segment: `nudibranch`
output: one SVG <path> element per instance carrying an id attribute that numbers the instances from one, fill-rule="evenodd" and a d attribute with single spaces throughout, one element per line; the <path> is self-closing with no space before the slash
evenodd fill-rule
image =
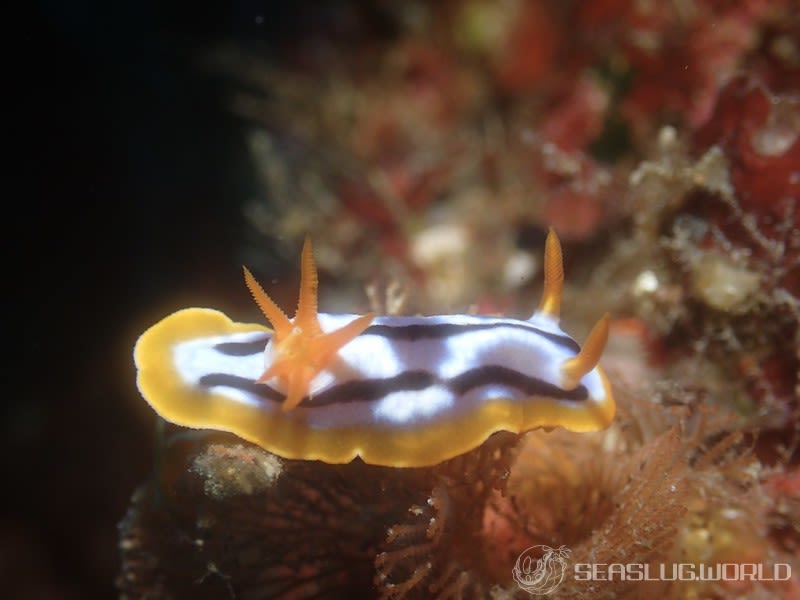
<path id="1" fill-rule="evenodd" d="M 272 327 L 234 322 L 223 313 L 207 308 L 188 308 L 169 315 L 142 334 L 134 349 L 138 387 L 147 402 L 166 420 L 182 426 L 228 431 L 284 458 L 346 463 L 357 457 L 368 463 L 396 467 L 417 467 L 433 465 L 479 446 L 492 434 L 501 430 L 520 433 L 539 427 L 562 427 L 579 433 L 606 428 L 614 418 L 615 404 L 608 379 L 598 364 L 608 337 L 609 322 L 607 314 L 595 325 L 582 348 L 558 326 L 563 282 L 562 252 L 557 236 L 551 229 L 546 241 L 544 294 L 538 309 L 528 320 L 475 315 L 385 316 L 317 313 L 317 275 L 308 238 L 302 250 L 300 297 L 295 317 L 289 320 L 245 268 L 245 282 Z"/>

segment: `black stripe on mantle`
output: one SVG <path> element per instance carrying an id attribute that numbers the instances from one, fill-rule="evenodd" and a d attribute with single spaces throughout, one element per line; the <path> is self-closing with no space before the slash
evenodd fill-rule
<path id="1" fill-rule="evenodd" d="M 576 353 L 580 353 L 580 347 L 577 342 L 568 336 L 550 332 L 523 323 L 503 322 L 460 324 L 451 323 L 394 325 L 378 324 L 369 326 L 361 335 L 375 335 L 394 340 L 411 342 L 426 339 L 440 339 L 474 331 L 478 331 L 492 328 L 503 327 L 518 329 L 543 337 L 556 344 L 566 348 Z M 247 356 L 263 352 L 266 345 L 270 338 L 269 334 L 262 338 L 245 342 L 225 342 L 214 345 L 214 349 L 219 352 L 228 356 Z"/>
<path id="2" fill-rule="evenodd" d="M 306 396 L 301 405 L 305 408 L 320 407 L 340 403 L 363 402 L 373 402 L 393 392 L 404 391 L 421 391 L 436 384 L 445 387 L 457 396 L 463 395 L 473 389 L 487 385 L 503 385 L 517 389 L 526 396 L 541 396 L 577 402 L 588 400 L 588 390 L 582 385 L 572 390 L 566 390 L 537 378 L 528 376 L 503 366 L 489 365 L 467 371 L 448 380 L 440 380 L 431 373 L 423 370 L 406 371 L 390 378 L 352 380 L 329 388 L 314 395 L 312 401 Z M 229 374 L 214 373 L 200 377 L 199 384 L 204 387 L 225 386 L 249 392 L 265 400 L 281 403 L 286 397 L 267 384 L 261 384 L 249 379 Z"/>

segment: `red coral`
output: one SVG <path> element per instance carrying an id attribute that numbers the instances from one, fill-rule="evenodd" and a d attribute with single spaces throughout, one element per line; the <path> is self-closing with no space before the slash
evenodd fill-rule
<path id="1" fill-rule="evenodd" d="M 500 57 L 495 68 L 495 75 L 501 90 L 513 94 L 529 89 L 549 76 L 554 65 L 554 60 L 563 37 L 563 29 L 558 26 L 550 12 L 548 4 L 535 2 L 526 2 L 522 7 L 513 27 L 509 33 L 504 53 Z"/>
<path id="2" fill-rule="evenodd" d="M 570 190 L 564 190 L 550 196 L 544 209 L 544 220 L 556 228 L 564 240 L 578 240 L 588 238 L 595 230 L 603 215 L 603 211 L 595 196 L 582 192 Z"/>
<path id="3" fill-rule="evenodd" d="M 588 78 L 581 78 L 575 82 L 574 86 L 566 98 L 561 98 L 557 105 L 547 114 L 541 127 L 544 139 L 554 143 L 562 150 L 568 152 L 578 151 L 583 149 L 602 132 L 604 121 L 604 116 L 608 103 L 607 93 L 602 90 L 598 83 Z"/>
<path id="4" fill-rule="evenodd" d="M 689 8 L 682 8 L 673 3 L 642 3 L 629 0 L 593 0 L 579 4 L 575 10 L 561 10 L 554 18 L 560 31 L 570 31 L 572 35 L 550 37 L 551 43 L 560 42 L 555 52 L 559 59 L 559 74 L 553 73 L 547 87 L 558 90 L 559 103 L 571 95 L 576 79 L 580 79 L 586 70 L 605 63 L 621 79 L 628 79 L 629 84 L 617 84 L 619 110 L 630 127 L 644 135 L 650 132 L 658 120 L 654 116 L 676 117 L 694 127 L 706 121 L 713 107 L 720 82 L 747 63 L 760 67 L 774 79 L 797 68 L 786 54 L 797 53 L 791 36 L 800 26 L 792 15 L 787 14 L 786 3 L 754 0 L 695 3 Z M 523 61 L 527 54 L 523 52 L 508 58 L 512 65 Z M 772 43 L 767 46 L 760 32 L 772 32 Z M 520 30 L 531 26 L 522 18 L 517 26 Z M 779 26 L 782 20 L 793 24 Z"/>
<path id="5" fill-rule="evenodd" d="M 699 154 L 715 144 L 722 149 L 729 163 L 730 177 L 739 206 L 738 215 L 724 209 L 711 217 L 712 221 L 735 245 L 748 248 L 756 258 L 773 263 L 775 267 L 785 270 L 778 284 L 800 299 L 800 240 L 795 232 L 800 228 L 800 101 L 796 98 L 771 95 L 757 80 L 741 76 L 734 79 L 721 91 L 716 108 L 711 118 L 694 136 L 694 148 Z"/>
<path id="6" fill-rule="evenodd" d="M 681 347 L 698 343 L 736 383 L 743 397 L 749 398 L 758 415 L 750 414 L 754 426 L 789 431 L 797 417 L 800 325 L 800 102 L 796 97 L 771 95 L 756 78 L 740 76 L 733 79 L 722 89 L 711 117 L 689 140 L 696 161 L 688 168 L 675 169 L 674 156 L 661 164 L 661 178 L 666 174 L 679 184 L 663 198 L 674 206 L 659 213 L 667 221 L 652 230 L 662 233 L 661 243 L 669 252 L 669 263 L 677 267 L 674 281 L 684 281 L 683 293 L 673 297 L 659 296 L 673 310 L 666 343 Z"/>
<path id="7" fill-rule="evenodd" d="M 800 81 L 800 13 L 795 9 L 792 14 L 778 16 L 765 25 L 761 33 L 758 46 L 746 62 L 747 71 L 757 74 L 771 90 L 780 93 L 787 93 L 796 92 Z"/>
<path id="8" fill-rule="evenodd" d="M 694 127 L 706 120 L 713 106 L 720 81 L 732 73 L 748 53 L 757 47 L 759 27 L 781 8 L 783 2 L 744 1 L 735 2 L 715 2 L 695 3 L 690 10 L 684 11 L 669 3 L 627 3 L 622 15 L 625 25 L 618 32 L 618 46 L 634 75 L 633 83 L 623 102 L 623 110 L 634 124 L 644 125 L 652 122 L 652 115 L 660 113 L 679 115 Z"/>
<path id="9" fill-rule="evenodd" d="M 608 214 L 608 204 L 604 202 L 610 196 L 614 182 L 609 170 L 581 151 L 564 152 L 554 144 L 547 143 L 542 146 L 541 153 L 534 157 L 533 164 L 537 179 L 546 186 L 548 193 L 543 212 L 543 220 L 555 228 L 564 240 L 577 240 L 589 238 Z"/>
<path id="10" fill-rule="evenodd" d="M 800 228 L 800 135 L 800 99 L 770 95 L 759 82 L 749 77 L 741 76 L 732 80 L 722 90 L 712 118 L 694 136 L 695 148 L 703 151 L 712 145 L 720 145 L 730 162 L 731 180 L 743 209 L 759 216 L 759 220 L 774 233 L 774 225 L 793 212 L 794 226 Z"/>
<path id="11" fill-rule="evenodd" d="M 363 180 L 345 179 L 339 184 L 338 192 L 342 203 L 356 218 L 385 229 L 393 229 L 401 226 L 406 213 L 420 211 L 429 205 L 444 186 L 449 170 L 446 165 L 440 164 L 415 172 L 407 162 L 399 160 L 383 169 L 376 169 L 377 185 Z"/>
<path id="12" fill-rule="evenodd" d="M 400 97 L 412 103 L 415 111 L 428 115 L 427 121 L 435 126 L 451 126 L 457 123 L 469 99 L 467 91 L 456 67 L 454 56 L 429 41 L 411 40 L 395 49 L 395 62 L 401 73 L 401 84 Z"/>
<path id="13" fill-rule="evenodd" d="M 769 518 L 771 533 L 783 548 L 795 554 L 800 553 L 800 469 L 785 469 L 781 468 L 764 482 L 763 486 L 765 491 L 772 501 L 772 508 Z"/>

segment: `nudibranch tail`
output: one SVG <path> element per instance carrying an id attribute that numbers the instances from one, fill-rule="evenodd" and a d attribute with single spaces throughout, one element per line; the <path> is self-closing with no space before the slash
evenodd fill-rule
<path id="1" fill-rule="evenodd" d="M 558 321 L 560 314 L 560 308 L 563 290 L 564 275 L 562 251 L 559 239 L 552 228 L 550 228 L 545 242 L 544 265 L 544 289 L 541 301 L 537 312 L 542 313 Z"/>
<path id="2" fill-rule="evenodd" d="M 563 380 L 562 384 L 565 389 L 573 389 L 578 385 L 582 377 L 596 368 L 608 340 L 610 318 L 607 312 L 593 327 L 578 355 L 563 362 L 561 369 Z"/>

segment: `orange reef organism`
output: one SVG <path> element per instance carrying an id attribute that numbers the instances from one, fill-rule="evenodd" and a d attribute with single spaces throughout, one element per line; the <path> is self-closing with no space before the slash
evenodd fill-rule
<path id="1" fill-rule="evenodd" d="M 247 285 L 275 331 L 259 325 L 236 323 L 217 310 L 193 308 L 178 311 L 151 327 L 139 338 L 134 351 L 140 391 L 153 408 L 167 420 L 182 426 L 228 431 L 284 458 L 346 463 L 358 457 L 371 464 L 394 467 L 430 466 L 464 453 L 482 444 L 495 431 L 523 432 L 539 427 L 562 427 L 574 431 L 596 431 L 609 426 L 616 408 L 608 380 L 598 364 L 608 336 L 608 316 L 603 317 L 595 326 L 582 348 L 559 328 L 559 308 L 563 284 L 561 246 L 552 230 L 546 242 L 544 294 L 539 308 L 528 320 L 472 315 L 406 316 L 340 315 L 317 313 L 317 275 L 308 238 L 303 249 L 300 298 L 295 318 L 290 321 L 245 270 Z"/>

